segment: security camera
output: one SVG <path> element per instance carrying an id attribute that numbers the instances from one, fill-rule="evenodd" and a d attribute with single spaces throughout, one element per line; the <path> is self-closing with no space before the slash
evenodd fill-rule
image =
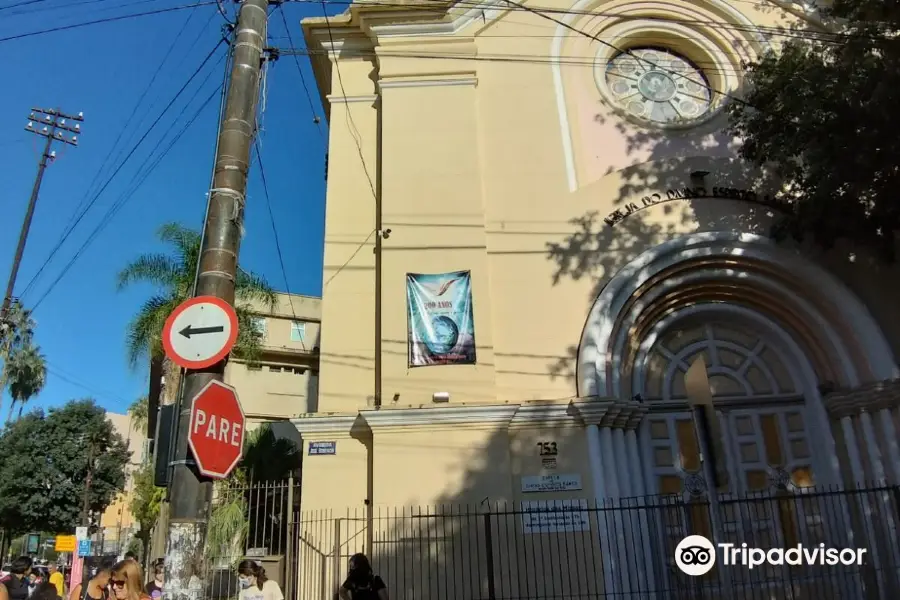
<path id="1" fill-rule="evenodd" d="M 382 237 L 383 239 L 387 239 L 389 238 L 392 231 L 389 227 L 388 229 L 384 229 L 382 232 Z"/>

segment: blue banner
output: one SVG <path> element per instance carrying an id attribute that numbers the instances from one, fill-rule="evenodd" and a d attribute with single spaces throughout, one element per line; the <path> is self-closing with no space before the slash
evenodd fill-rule
<path id="1" fill-rule="evenodd" d="M 476 364 L 476 355 L 470 270 L 439 274 L 407 274 L 408 350 L 408 366 L 413 367 L 446 364 Z"/>

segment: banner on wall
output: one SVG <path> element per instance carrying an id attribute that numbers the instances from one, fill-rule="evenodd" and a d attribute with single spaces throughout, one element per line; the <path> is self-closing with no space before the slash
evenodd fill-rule
<path id="1" fill-rule="evenodd" d="M 408 353 L 408 367 L 454 364 L 476 364 L 476 355 L 470 270 L 439 274 L 419 274 L 407 273 Z"/>

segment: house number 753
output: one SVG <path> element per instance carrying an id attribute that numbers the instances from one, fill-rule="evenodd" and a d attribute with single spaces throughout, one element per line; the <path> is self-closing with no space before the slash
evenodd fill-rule
<path id="1" fill-rule="evenodd" d="M 539 456 L 556 456 L 558 453 L 557 446 L 557 442 L 538 442 L 537 445 L 539 448 Z"/>

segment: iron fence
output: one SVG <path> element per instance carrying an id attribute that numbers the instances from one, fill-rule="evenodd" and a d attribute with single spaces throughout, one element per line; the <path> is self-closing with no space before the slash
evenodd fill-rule
<path id="1" fill-rule="evenodd" d="M 241 559 L 250 558 L 263 564 L 268 577 L 282 586 L 286 598 L 293 598 L 295 593 L 297 545 L 294 524 L 297 520 L 300 499 L 299 482 L 292 477 L 287 480 L 221 484 L 216 487 L 207 535 L 206 563 L 210 570 L 208 578 L 209 588 L 205 597 L 211 600 L 235 599 L 240 591 L 235 568 Z"/>
<path id="2" fill-rule="evenodd" d="M 333 600 L 351 554 L 365 551 L 390 589 L 391 598 L 401 600 L 515 600 L 597 598 L 620 599 L 696 600 L 725 598 L 758 600 L 845 599 L 886 600 L 900 598 L 900 542 L 898 536 L 900 489 L 892 486 L 853 490 L 809 489 L 721 497 L 715 515 L 706 499 L 669 496 L 618 499 L 596 503 L 585 500 L 554 500 L 513 504 L 446 505 L 410 508 L 362 507 L 358 510 L 305 512 L 288 526 L 297 543 L 293 553 L 291 600 Z M 704 576 L 691 577 L 678 569 L 675 558 L 677 544 L 689 534 L 699 534 L 718 542 L 735 544 L 729 551 L 729 563 L 751 558 L 750 549 L 804 548 L 815 564 L 792 564 L 799 555 L 788 554 L 786 564 L 725 565 L 726 552 L 719 548 L 715 566 Z M 833 566 L 826 549 L 864 548 L 860 564 L 841 564 L 839 553 Z"/>

